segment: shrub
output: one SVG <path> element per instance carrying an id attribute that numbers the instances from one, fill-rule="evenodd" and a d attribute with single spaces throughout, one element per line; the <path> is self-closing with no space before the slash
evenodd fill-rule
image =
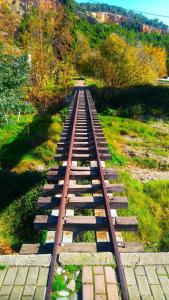
<path id="1" fill-rule="evenodd" d="M 28 82 L 29 76 L 29 66 L 28 62 L 27 55 L 23 55 L 17 56 L 6 54 L 4 49 L 2 45 L 0 45 L 0 100 L 1 98 L 0 107 L 0 125 L 3 125 L 5 123 L 11 123 L 11 115 L 16 114 L 25 114 L 35 112 L 34 108 L 31 104 L 24 101 L 25 95 L 23 88 Z"/>

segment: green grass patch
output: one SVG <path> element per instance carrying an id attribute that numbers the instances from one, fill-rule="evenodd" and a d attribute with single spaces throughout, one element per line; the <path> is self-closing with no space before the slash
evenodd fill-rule
<path id="1" fill-rule="evenodd" d="M 65 290 L 67 286 L 66 285 L 65 280 L 64 282 L 64 277 L 61 275 L 56 275 L 54 278 L 53 284 L 52 286 L 53 292 L 57 292 L 60 291 Z"/>
<path id="2" fill-rule="evenodd" d="M 80 232 L 75 238 L 75 242 L 96 242 L 96 236 L 94 231 L 87 231 L 85 232 Z"/>
<path id="3" fill-rule="evenodd" d="M 71 273 L 75 273 L 77 271 L 81 270 L 81 267 L 77 265 L 67 265 L 63 267 L 65 268 L 64 269 L 68 272 Z"/>
<path id="4" fill-rule="evenodd" d="M 0 264 L 0 270 L 4 270 L 8 267 L 6 265 L 2 264 Z"/>
<path id="5" fill-rule="evenodd" d="M 110 143 L 109 146 L 109 151 L 112 156 L 111 161 L 110 159 L 107 163 L 108 166 L 125 166 L 127 162 L 127 160 L 124 155 L 123 155 L 119 153 L 118 152 Z"/>
<path id="6" fill-rule="evenodd" d="M 63 297 L 59 295 L 60 290 L 61 291 L 65 291 L 69 293 L 69 298 L 75 294 L 80 290 L 82 286 L 81 269 L 82 269 L 81 266 L 70 265 L 66 265 L 65 267 L 64 265 L 64 272 L 60 274 L 57 274 L 55 275 L 52 287 L 52 294 L 51 299 L 59 299 Z M 69 289 L 69 287 L 68 286 L 71 280 L 74 280 L 75 282 L 75 289 L 73 290 Z"/>
<path id="7" fill-rule="evenodd" d="M 122 167 L 126 165 L 136 165 L 142 168 L 147 168 L 164 170 L 168 170 L 169 168 L 168 164 L 160 160 L 160 156 L 164 157 L 169 158 L 168 148 L 169 144 L 169 125 L 166 121 L 165 126 L 165 132 L 163 132 L 163 124 L 159 123 L 151 121 L 144 122 L 115 116 L 115 110 L 106 114 L 100 114 L 99 116 L 102 126 L 109 148 L 112 158 L 107 164 L 109 166 L 117 166 Z M 143 150 L 147 153 L 153 153 L 155 157 L 147 157 L 135 156 L 131 157 L 125 153 L 125 149 L 128 145 L 135 151 Z M 154 126 L 157 126 L 155 129 Z"/>
<path id="8" fill-rule="evenodd" d="M 128 198 L 129 202 L 129 206 L 128 209 L 119 209 L 119 215 L 129 216 L 132 215 L 136 215 L 138 219 L 139 225 L 139 229 L 138 234 L 124 233 L 125 239 L 132 241 L 137 240 L 141 240 L 145 245 L 147 250 L 160 251 L 169 251 L 169 204 L 168 200 L 169 188 L 169 181 L 164 182 L 162 181 L 154 181 L 149 183 L 143 184 L 132 178 L 129 173 L 121 172 L 120 177 L 120 181 L 124 184 L 125 188 L 125 194 Z"/>
<path id="9" fill-rule="evenodd" d="M 43 231 L 40 236 L 34 233 L 33 222 L 35 215 L 42 212 L 37 210 L 36 202 L 42 191 L 42 185 L 46 182 L 45 178 L 46 176 L 45 172 L 54 162 L 54 157 L 56 150 L 56 144 L 59 140 L 66 113 L 65 109 L 58 114 L 46 116 L 27 115 L 21 116 L 19 120 L 15 122 L 15 125 L 7 125 L 0 129 L 0 192 L 1 196 L 0 209 L 0 254 L 10 254 L 13 250 L 17 251 L 23 243 L 41 242 L 43 243 L 45 239 L 45 234 Z"/>

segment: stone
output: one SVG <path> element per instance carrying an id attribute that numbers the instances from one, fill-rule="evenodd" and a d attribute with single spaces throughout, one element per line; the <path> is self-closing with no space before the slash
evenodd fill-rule
<path id="1" fill-rule="evenodd" d="M 68 276 L 66 274 L 64 277 L 64 281 L 66 282 L 68 278 Z"/>
<path id="2" fill-rule="evenodd" d="M 72 291 L 76 290 L 75 289 L 75 281 L 76 280 L 72 279 L 67 286 L 67 288 L 71 290 Z"/>
<path id="3" fill-rule="evenodd" d="M 22 295 L 23 290 L 23 286 L 14 286 L 10 297 L 10 300 L 20 300 Z"/>
<path id="4" fill-rule="evenodd" d="M 99 274 L 100 275 L 104 274 L 103 267 L 101 266 L 96 266 L 92 269 L 94 270 L 94 274 Z"/>
<path id="5" fill-rule="evenodd" d="M 82 280 L 83 284 L 86 283 L 93 283 L 93 281 L 92 268 L 90 267 L 84 266 L 82 270 Z"/>
<path id="6" fill-rule="evenodd" d="M 15 281 L 15 279 L 18 269 L 17 267 L 9 267 L 6 274 L 5 278 L 3 282 L 3 285 L 13 285 L 14 281 Z"/>
<path id="7" fill-rule="evenodd" d="M 59 291 L 58 294 L 60 296 L 66 297 L 69 296 L 69 292 L 67 291 L 62 290 L 64 291 Z"/>
<path id="8" fill-rule="evenodd" d="M 78 277 L 80 273 L 79 269 L 77 272 L 76 270 L 75 276 Z"/>
<path id="9" fill-rule="evenodd" d="M 165 293 L 165 296 L 169 298 L 169 279 L 167 274 L 163 274 L 165 275 L 159 275 L 158 278 L 159 280 L 164 293 Z"/>
<path id="10" fill-rule="evenodd" d="M 10 266 L 44 266 L 49 267 L 51 259 L 51 255 L 49 254 L 35 254 L 31 255 L 0 255 L 0 264 L 4 264 Z"/>
<path id="11" fill-rule="evenodd" d="M 70 265 L 93 266 L 102 265 L 102 266 L 115 264 L 114 258 L 112 253 L 108 252 L 99 252 L 97 253 L 60 253 L 59 256 L 59 262 L 64 265 Z"/>
<path id="12" fill-rule="evenodd" d="M 36 288 L 34 296 L 34 300 L 44 300 L 45 298 L 46 287 L 36 287 Z"/>
<path id="13" fill-rule="evenodd" d="M 151 285 L 152 295 L 153 293 L 154 300 L 165 300 L 165 298 L 162 290 L 160 285 Z"/>
<path id="14" fill-rule="evenodd" d="M 128 286 L 129 299 L 132 300 L 140 300 L 140 298 L 141 298 L 139 294 L 138 287 L 134 286 Z"/>
<path id="15" fill-rule="evenodd" d="M 29 285 L 28 285 L 24 287 L 23 296 L 33 296 L 35 291 L 35 286 Z"/>
<path id="16" fill-rule="evenodd" d="M 104 275 L 96 275 L 94 276 L 95 288 L 95 293 L 98 294 L 105 294 L 106 292 L 105 284 Z"/>
<path id="17" fill-rule="evenodd" d="M 120 299 L 119 298 L 118 296 L 118 292 L 117 285 L 115 284 L 107 284 L 107 290 L 108 300 L 113 300 L 111 299 L 116 300 Z"/>
<path id="18" fill-rule="evenodd" d="M 2 286 L 0 290 L 0 298 L 1 300 L 1 296 L 9 296 L 11 292 L 12 288 L 12 285 L 8 286 Z"/>
<path id="19" fill-rule="evenodd" d="M 28 271 L 28 275 L 26 281 L 26 285 L 36 285 L 36 283 L 38 276 L 39 271 L 39 267 L 30 267 Z"/>
<path id="20" fill-rule="evenodd" d="M 144 275 L 145 277 L 145 271 L 143 267 L 142 266 L 138 266 L 135 268 L 135 272 L 136 276 L 138 275 L 141 276 L 139 275 Z"/>
<path id="21" fill-rule="evenodd" d="M 56 272 L 58 272 L 56 273 L 60 275 L 61 273 L 62 275 L 63 269 L 62 267 L 58 267 Z"/>
<path id="22" fill-rule="evenodd" d="M 49 269 L 47 268 L 43 268 L 44 267 L 40 268 L 40 269 L 37 281 L 37 285 L 40 286 L 46 286 L 47 282 Z"/>
<path id="23" fill-rule="evenodd" d="M 7 268 L 3 270 L 0 270 L 0 287 L 1 287 L 6 273 L 7 272 Z"/>
<path id="24" fill-rule="evenodd" d="M 155 267 L 153 266 L 145 266 L 145 268 L 149 284 L 152 285 L 156 284 L 158 285 L 159 283 L 157 275 L 155 271 Z"/>
<path id="25" fill-rule="evenodd" d="M 115 271 L 116 270 L 112 269 L 112 267 L 105 267 L 105 273 L 106 283 L 111 283 L 109 284 L 113 283 L 113 284 L 117 283 L 116 278 Z"/>
<path id="26" fill-rule="evenodd" d="M 20 284 L 20 286 L 25 284 L 26 278 L 28 271 L 28 267 L 19 267 L 16 277 L 15 282 L 14 284 L 19 286 Z"/>
<path id="27" fill-rule="evenodd" d="M 83 300 L 87 300 L 91 299 L 89 300 L 94 300 L 94 293 L 93 284 L 83 284 L 82 291 L 83 296 L 82 297 Z"/>
<path id="28" fill-rule="evenodd" d="M 151 296 L 151 293 L 148 283 L 146 276 L 137 276 L 137 280 L 139 289 L 141 296 L 145 296 L 147 297 Z"/>
<path id="29" fill-rule="evenodd" d="M 106 295 L 96 295 L 95 298 L 95 300 L 106 300 L 106 298 L 107 300 Z M 114 298 L 114 300 L 115 300 L 115 299 Z"/>
<path id="30" fill-rule="evenodd" d="M 137 286 L 135 275 L 133 269 L 128 267 L 125 267 L 124 270 L 126 279 L 127 285 L 136 286 Z"/>
<path id="31" fill-rule="evenodd" d="M 156 271 L 157 274 L 159 275 L 163 275 L 167 274 L 165 268 L 162 266 L 157 266 Z"/>
<path id="32" fill-rule="evenodd" d="M 165 266 L 168 274 L 169 274 L 169 265 L 167 265 Z"/>

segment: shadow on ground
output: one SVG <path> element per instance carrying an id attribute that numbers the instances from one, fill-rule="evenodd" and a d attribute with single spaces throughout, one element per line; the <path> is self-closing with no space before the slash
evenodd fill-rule
<path id="1" fill-rule="evenodd" d="M 46 116 L 40 117 L 35 116 L 33 120 L 28 126 L 24 128 L 22 132 L 18 134 L 15 140 L 8 144 L 3 145 L 0 150 L 0 164 L 3 169 L 8 169 L 8 170 L 13 168 L 20 162 L 23 157 L 36 147 L 40 146 L 43 143 L 48 140 L 48 134 L 49 126 L 51 125 L 52 121 L 50 116 Z"/>
<path id="2" fill-rule="evenodd" d="M 109 109 L 114 109 L 118 110 L 118 115 L 125 117 L 136 117 L 142 115 L 149 115 L 154 117 L 167 118 L 169 117 L 169 87 L 161 86 L 151 86 L 147 85 L 143 86 L 135 86 L 128 88 L 119 89 L 115 89 L 110 87 L 99 88 L 94 85 L 91 86 L 91 91 L 93 95 L 96 100 L 96 106 L 98 111 L 103 112 L 107 114 Z"/>

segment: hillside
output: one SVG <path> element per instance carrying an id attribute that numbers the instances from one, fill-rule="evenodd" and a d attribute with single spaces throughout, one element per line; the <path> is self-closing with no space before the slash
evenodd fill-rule
<path id="1" fill-rule="evenodd" d="M 109 23 L 118 24 L 141 32 L 156 33 L 164 34 L 168 33 L 168 26 L 162 22 L 157 19 L 149 19 L 143 15 L 139 13 L 134 13 L 133 11 L 129 11 L 123 8 L 110 5 L 102 3 L 79 3 L 81 4 L 77 4 L 78 9 L 82 11 L 87 13 L 87 15 L 92 17 L 101 23 Z"/>

